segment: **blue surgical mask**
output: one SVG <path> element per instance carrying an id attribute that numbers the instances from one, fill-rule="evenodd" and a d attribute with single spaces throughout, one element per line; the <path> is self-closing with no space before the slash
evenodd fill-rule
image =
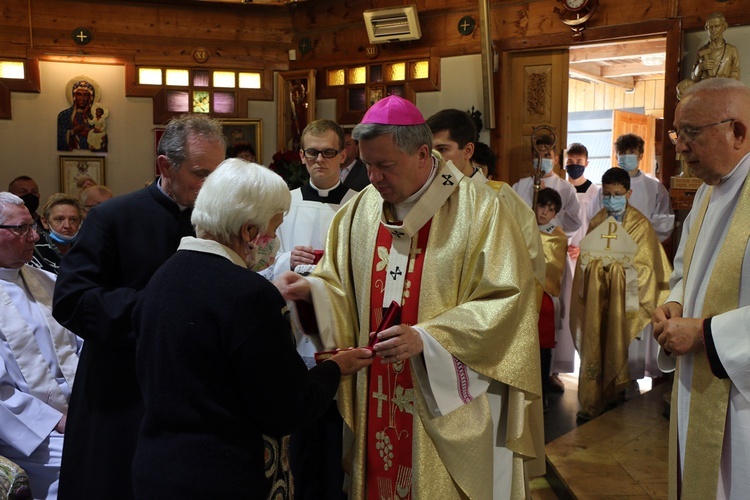
<path id="1" fill-rule="evenodd" d="M 566 165 L 566 170 L 570 178 L 575 180 L 579 178 L 583 175 L 585 169 L 585 165 L 571 164 Z"/>
<path id="2" fill-rule="evenodd" d="M 627 200 L 625 195 L 616 195 L 612 196 L 604 196 L 602 199 L 602 203 L 604 207 L 609 212 L 613 212 L 617 213 L 623 211 L 627 204 Z"/>
<path id="3" fill-rule="evenodd" d="M 630 154 L 625 154 L 623 155 L 618 155 L 618 166 L 623 169 L 629 172 L 636 170 L 638 167 L 638 155 Z"/>
<path id="4" fill-rule="evenodd" d="M 541 169 L 544 175 L 545 175 L 552 171 L 554 164 L 552 158 L 542 158 L 542 164 Z M 538 160 L 536 157 L 533 161 L 534 169 L 538 168 Z"/>
<path id="5" fill-rule="evenodd" d="M 77 238 L 78 232 L 74 235 L 69 237 L 61 234 L 51 229 L 49 233 L 49 239 L 55 243 L 61 245 L 66 245 L 74 243 Z"/>

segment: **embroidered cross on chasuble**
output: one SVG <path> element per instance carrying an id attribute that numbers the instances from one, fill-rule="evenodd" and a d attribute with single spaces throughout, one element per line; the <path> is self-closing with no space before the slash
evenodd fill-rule
<path id="1" fill-rule="evenodd" d="M 367 498 L 389 499 L 411 499 L 412 459 L 412 431 L 415 412 L 414 392 L 409 359 L 392 364 L 382 364 L 377 359 L 370 367 L 368 398 L 366 477 Z M 394 300 L 402 305 L 402 323 L 411 325 L 417 323 L 420 286 L 424 257 L 431 221 L 427 221 L 412 239 L 396 226 L 381 223 L 378 231 L 372 274 L 370 330 L 374 332 L 383 316 L 384 305 Z"/>

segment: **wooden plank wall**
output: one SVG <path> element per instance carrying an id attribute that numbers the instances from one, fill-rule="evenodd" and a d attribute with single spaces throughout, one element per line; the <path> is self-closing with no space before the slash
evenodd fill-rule
<path id="1" fill-rule="evenodd" d="M 82 62 L 96 58 L 102 62 L 122 61 L 158 65 L 196 65 L 192 58 L 192 50 L 198 47 L 206 47 L 211 55 L 208 64 L 212 67 L 236 68 L 287 69 L 293 31 L 288 8 L 252 5 L 183 2 L 178 4 L 164 4 L 153 2 L 124 2 L 80 0 L 16 0 L 4 2 L 0 6 L 0 55 L 8 57 L 31 57 Z M 92 32 L 92 41 L 86 46 L 75 45 L 71 35 L 72 30 L 83 26 Z"/>
<path id="2" fill-rule="evenodd" d="M 641 80 L 637 81 L 633 92 L 627 93 L 624 89 L 600 83 L 587 82 L 575 79 L 570 79 L 569 86 L 568 112 L 607 110 L 627 108 L 645 108 L 645 114 L 659 118 L 663 116 L 664 110 L 664 78 L 657 79 Z"/>

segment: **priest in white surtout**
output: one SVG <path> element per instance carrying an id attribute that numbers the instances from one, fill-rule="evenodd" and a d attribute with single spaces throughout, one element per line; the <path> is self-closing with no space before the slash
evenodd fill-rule
<path id="1" fill-rule="evenodd" d="M 66 416 L 82 341 L 55 321 L 51 314 L 55 275 L 25 265 L 33 256 L 34 244 L 39 238 L 32 218 L 22 199 L 4 191 L 0 196 L 0 299 L 2 306 L 0 317 L 0 429 L 0 455 L 13 461 L 26 470 L 34 499 L 56 499 Z"/>
<path id="2" fill-rule="evenodd" d="M 676 148 L 695 175 L 706 183 L 697 192 L 692 210 L 685 221 L 682 238 L 676 255 L 669 300 L 653 313 L 654 334 L 662 349 L 659 360 L 662 371 L 676 368 L 670 420 L 670 498 L 747 498 L 750 487 L 750 315 L 750 161 L 750 89 L 736 80 L 716 78 L 699 82 L 685 93 L 675 113 L 674 131 L 669 132 Z"/>
<path id="3" fill-rule="evenodd" d="M 384 308 L 394 300 L 402 305 L 401 324 L 382 331 L 374 348 L 381 361 L 374 362 L 369 372 L 341 384 L 338 402 L 350 436 L 344 450 L 350 478 L 349 498 L 523 498 L 526 494 L 523 461 L 543 457 L 543 450 L 535 449 L 530 427 L 531 402 L 540 397 L 539 356 L 534 276 L 523 238 L 512 219 L 501 212 L 502 206 L 495 194 L 431 155 L 432 135 L 420 112 L 409 102 L 395 95 L 373 104 L 353 133 L 373 183 L 339 210 L 332 223 L 322 261 L 310 279 L 289 272 L 277 282 L 285 297 L 296 302 L 300 319 L 310 334 L 317 329 L 326 347 L 344 348 L 367 344 Z"/>

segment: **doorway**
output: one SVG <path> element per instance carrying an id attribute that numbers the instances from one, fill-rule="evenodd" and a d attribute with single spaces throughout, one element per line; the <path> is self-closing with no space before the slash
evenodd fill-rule
<path id="1" fill-rule="evenodd" d="M 635 133 L 643 137 L 646 143 L 641 169 L 647 175 L 658 177 L 663 153 L 659 123 L 664 117 L 666 36 L 659 36 L 622 42 L 593 44 L 571 47 L 569 51 L 569 83 L 568 88 L 567 145 L 576 142 L 584 144 L 589 150 L 589 164 L 586 175 L 592 182 L 600 183 L 603 172 L 616 164 L 613 143 L 622 133 Z"/>

